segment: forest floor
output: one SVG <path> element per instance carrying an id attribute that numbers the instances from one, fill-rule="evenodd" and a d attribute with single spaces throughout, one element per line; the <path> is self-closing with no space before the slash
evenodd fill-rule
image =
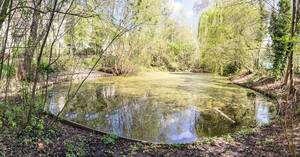
<path id="1" fill-rule="evenodd" d="M 276 156 L 280 157 L 289 156 L 289 152 L 288 149 L 281 126 L 277 123 L 254 129 L 249 129 L 227 136 L 216 138 L 205 138 L 198 142 L 190 144 L 172 144 L 168 145 L 164 144 L 152 144 L 140 142 L 119 138 L 104 134 L 97 134 L 57 122 L 54 127 L 46 131 L 39 135 L 25 134 L 9 134 L 4 136 L 0 136 L 0 155 L 7 156 L 90 156 L 95 156 L 99 157 L 106 156 L 173 156 L 179 157 L 184 156 L 270 156 Z M 300 152 L 299 144 L 296 151 Z M 299 128 L 294 132 L 300 132 Z"/>
<path id="2" fill-rule="evenodd" d="M 216 138 L 204 138 L 197 142 L 190 144 L 153 144 L 129 140 L 110 135 L 99 133 L 95 133 L 66 124 L 59 121 L 55 122 L 53 126 L 49 127 L 45 126 L 45 128 L 42 132 L 34 133 L 7 133 L 9 134 L 0 133 L 0 156 L 87 156 L 96 156 L 100 157 L 105 156 L 176 156 L 243 156 L 277 156 L 279 157 L 290 156 L 288 147 L 288 143 L 285 138 L 281 124 L 278 119 L 272 123 L 264 125 L 262 127 L 240 131 L 236 133 Z M 256 89 L 269 94 L 275 93 L 277 97 L 278 92 L 286 90 L 284 87 L 280 86 L 278 82 L 273 83 L 269 80 L 264 83 L 257 83 L 263 79 L 257 79 L 256 76 L 251 74 L 234 78 L 232 80 L 233 83 L 239 84 Z M 296 147 L 296 152 L 300 153 L 300 124 L 298 120 L 294 128 L 294 140 Z M 300 83 L 300 79 L 296 78 L 297 89 Z M 283 97 L 279 96 L 280 102 Z"/>

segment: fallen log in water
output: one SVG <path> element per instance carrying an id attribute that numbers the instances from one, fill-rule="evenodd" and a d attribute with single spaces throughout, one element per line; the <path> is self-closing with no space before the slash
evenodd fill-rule
<path id="1" fill-rule="evenodd" d="M 225 118 L 231 122 L 235 124 L 236 122 L 229 117 L 217 108 L 215 106 L 213 109 Z"/>

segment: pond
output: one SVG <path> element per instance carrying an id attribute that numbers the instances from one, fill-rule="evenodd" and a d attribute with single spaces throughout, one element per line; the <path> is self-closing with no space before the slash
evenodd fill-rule
<path id="1" fill-rule="evenodd" d="M 268 123 L 275 111 L 275 107 L 271 100 L 264 96 L 251 90 L 229 83 L 226 78 L 210 74 L 198 73 L 180 73 L 153 72 L 149 73 L 142 73 L 136 76 L 128 77 L 112 77 L 89 79 L 84 85 L 76 97 L 65 109 L 61 115 L 61 117 L 107 133 L 113 133 L 123 137 L 152 142 L 167 143 L 187 143 L 194 142 L 203 137 L 221 136 L 247 128 Z M 56 115 L 63 107 L 67 99 L 69 83 L 65 83 L 54 86 L 50 89 L 47 110 Z M 80 80 L 73 82 L 72 92 L 78 85 Z M 225 115 L 237 123 L 234 123 L 223 116 Z"/>

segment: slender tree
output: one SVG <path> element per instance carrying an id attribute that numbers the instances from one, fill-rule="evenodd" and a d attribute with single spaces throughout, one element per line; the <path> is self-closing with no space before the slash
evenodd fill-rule
<path id="1" fill-rule="evenodd" d="M 287 53 L 288 51 L 289 57 L 288 66 L 285 77 L 284 82 L 284 84 L 287 84 L 288 80 L 290 81 L 289 84 L 289 94 L 293 94 L 294 90 L 294 77 L 293 62 L 295 43 L 296 33 L 298 32 L 297 28 L 298 28 L 297 24 L 299 23 L 300 9 L 300 2 L 296 0 L 293 0 L 292 18 L 290 34 L 291 34 L 289 43 Z"/>
<path id="2" fill-rule="evenodd" d="M 0 5 L 1 9 L 0 7 L 0 31 L 1 29 L 3 24 L 8 14 L 7 13 L 9 6 L 9 4 L 10 0 L 3 0 L 5 1 L 0 1 L 1 2 Z M 0 68 L 0 80 L 2 76 L 2 75 L 4 60 L 5 50 L 6 42 L 3 46 L 0 56 L 1 63 Z M 6 39 L 7 41 L 7 36 Z"/>
<path id="3" fill-rule="evenodd" d="M 32 15 L 32 19 L 30 29 L 30 36 L 28 41 L 27 48 L 25 49 L 23 65 L 23 68 L 25 71 L 26 76 L 22 76 L 21 75 L 22 79 L 32 80 L 32 62 L 35 50 L 38 43 L 37 39 L 38 37 L 38 27 L 40 19 L 40 15 L 39 11 L 41 7 L 42 0 L 34 0 L 36 1 L 32 1 L 32 3 L 35 9 L 34 10 Z"/>
<path id="4" fill-rule="evenodd" d="M 4 21 L 5 21 L 8 14 L 7 13 L 9 6 L 9 4 L 10 0 L 3 0 L 5 1 L 0 1 L 1 2 L 0 5 L 1 9 L 0 7 L 0 30 L 2 27 L 2 25 Z"/>
<path id="5" fill-rule="evenodd" d="M 272 39 L 272 47 L 274 56 L 273 63 L 274 74 L 275 74 L 277 78 L 278 76 L 282 76 L 286 65 L 288 53 L 288 42 L 287 42 L 289 37 L 291 25 L 290 26 L 291 8 L 291 4 L 290 0 L 280 0 L 278 4 L 278 12 L 274 9 L 273 8 L 270 21 L 269 32 Z"/>
<path id="6" fill-rule="evenodd" d="M 49 21 L 46 29 L 46 33 L 43 41 L 42 42 L 38 57 L 37 58 L 37 65 L 40 65 L 42 55 L 43 55 L 44 50 L 48 37 L 51 27 L 52 26 L 55 14 L 55 10 L 57 9 L 58 0 L 55 0 L 53 5 Z M 32 114 L 32 111 L 35 106 L 35 98 L 37 83 L 38 79 L 38 75 L 40 71 L 40 66 L 37 66 L 35 69 L 34 79 L 34 83 L 33 85 L 31 98 L 29 106 L 29 111 L 28 113 L 26 125 L 28 125 L 30 122 Z"/>

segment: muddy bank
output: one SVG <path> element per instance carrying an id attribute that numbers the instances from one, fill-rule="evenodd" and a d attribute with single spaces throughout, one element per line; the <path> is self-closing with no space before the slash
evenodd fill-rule
<path id="1" fill-rule="evenodd" d="M 284 85 L 282 81 L 276 81 L 273 79 L 265 76 L 262 77 L 257 74 L 253 73 L 252 74 L 248 74 L 244 75 L 236 76 L 230 79 L 232 83 L 242 86 L 246 88 L 249 88 L 265 95 L 277 101 L 282 108 L 286 102 L 286 94 L 288 90 L 288 87 Z M 295 76 L 294 80 L 296 92 L 295 101 L 296 99 L 296 104 L 300 105 L 300 78 L 299 76 Z"/>

